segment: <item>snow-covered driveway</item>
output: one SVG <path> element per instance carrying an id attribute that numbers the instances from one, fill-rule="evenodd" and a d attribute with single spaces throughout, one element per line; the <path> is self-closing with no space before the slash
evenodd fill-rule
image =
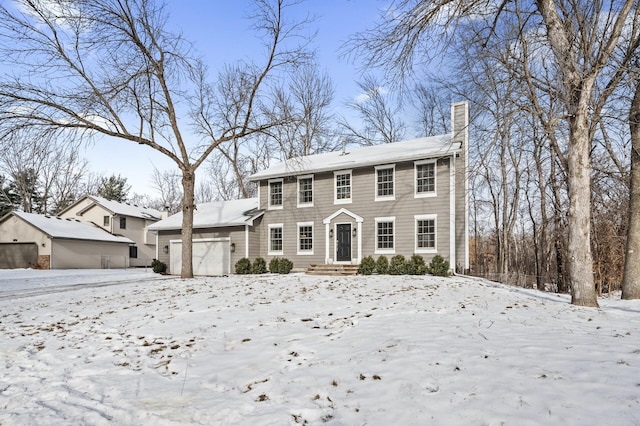
<path id="1" fill-rule="evenodd" d="M 143 268 L 139 269 L 103 269 L 91 270 L 81 269 L 59 270 L 38 270 L 26 269 L 0 270 L 0 300 L 10 299 L 68 291 L 81 288 L 111 285 L 120 283 L 133 282 L 155 279 L 159 279 L 159 275 L 153 273 L 150 269 Z"/>

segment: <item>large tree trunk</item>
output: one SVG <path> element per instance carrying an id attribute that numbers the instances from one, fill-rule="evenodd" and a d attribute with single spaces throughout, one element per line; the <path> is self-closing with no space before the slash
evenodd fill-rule
<path id="1" fill-rule="evenodd" d="M 637 83 L 634 97 L 630 108 L 629 121 L 632 148 L 631 149 L 631 169 L 630 188 L 629 211 L 629 218 L 627 234 L 626 253 L 622 286 L 622 299 L 640 299 L 640 83 Z"/>
<path id="2" fill-rule="evenodd" d="M 593 263 L 590 242 L 590 214 L 591 196 L 590 160 L 589 156 L 590 148 L 586 104 L 584 108 L 579 108 L 569 120 L 570 146 L 568 157 L 568 187 L 569 195 L 568 230 L 568 269 L 572 300 L 572 304 L 581 306 L 598 307 L 593 275 Z"/>
<path id="3" fill-rule="evenodd" d="M 182 207 L 183 211 L 182 232 L 182 261 L 181 278 L 193 278 L 192 247 L 193 223 L 195 192 L 195 171 L 188 169 L 182 169 L 183 198 Z"/>

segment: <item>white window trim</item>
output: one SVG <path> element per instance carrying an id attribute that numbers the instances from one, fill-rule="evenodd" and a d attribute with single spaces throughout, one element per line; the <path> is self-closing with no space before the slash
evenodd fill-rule
<path id="1" fill-rule="evenodd" d="M 268 226 L 267 245 L 268 255 L 276 256 L 281 255 L 283 255 L 284 251 L 284 228 L 282 223 L 278 223 L 276 224 L 269 224 Z M 271 229 L 275 229 L 273 228 L 281 228 L 282 232 L 282 250 L 278 251 L 271 250 Z"/>
<path id="2" fill-rule="evenodd" d="M 379 217 L 375 219 L 375 231 L 374 254 L 396 254 L 396 239 L 397 229 L 395 223 L 396 217 Z M 393 222 L 393 249 L 382 249 L 378 248 L 378 222 Z"/>
<path id="3" fill-rule="evenodd" d="M 283 209 L 284 201 L 284 179 L 280 178 L 278 179 L 272 179 L 268 180 L 268 193 L 267 197 L 268 209 L 271 210 L 279 210 Z M 282 193 L 281 195 L 282 199 L 282 203 L 279 205 L 272 205 L 271 202 L 271 184 L 273 183 L 281 183 Z"/>
<path id="4" fill-rule="evenodd" d="M 395 164 L 391 165 L 375 166 L 375 175 L 374 184 L 375 186 L 374 191 L 375 197 L 374 201 L 390 201 L 395 200 L 396 189 L 395 182 L 396 184 Z M 392 182 L 393 188 L 392 186 L 393 195 L 380 196 L 378 193 L 378 170 L 387 170 L 392 169 Z"/>
<path id="5" fill-rule="evenodd" d="M 297 255 L 313 255 L 315 247 L 315 231 L 314 222 L 297 222 L 297 235 L 296 239 L 297 249 Z M 312 233 L 311 237 L 312 243 L 312 250 L 300 250 L 300 227 L 309 225 L 312 229 Z"/>
<path id="6" fill-rule="evenodd" d="M 352 170 L 342 170 L 340 171 L 334 171 L 334 180 L 333 184 L 334 188 L 334 204 L 348 204 L 352 203 L 353 195 L 353 177 Z M 347 174 L 350 176 L 350 198 L 346 199 L 337 199 L 337 175 L 344 175 Z"/>
<path id="7" fill-rule="evenodd" d="M 314 207 L 315 193 L 314 183 L 315 185 L 314 175 L 305 175 L 303 176 L 298 176 L 297 181 L 297 208 L 301 208 Z M 301 203 L 300 198 L 300 180 L 302 180 L 303 179 L 311 179 L 312 202 L 310 203 Z"/>
<path id="8" fill-rule="evenodd" d="M 437 160 L 423 160 L 414 162 L 414 178 L 413 182 L 414 188 L 414 198 L 420 198 L 437 197 Z M 430 192 L 426 192 L 420 193 L 417 192 L 418 187 L 417 180 L 417 166 L 426 164 L 434 164 L 434 191 Z"/>
<path id="9" fill-rule="evenodd" d="M 414 215 L 414 252 L 422 254 L 423 253 L 437 253 L 437 236 L 438 238 L 437 229 L 438 225 L 437 218 L 437 214 L 430 214 L 426 215 Z M 434 220 L 434 248 L 419 248 L 417 244 L 418 242 L 418 233 L 417 222 L 420 220 Z"/>

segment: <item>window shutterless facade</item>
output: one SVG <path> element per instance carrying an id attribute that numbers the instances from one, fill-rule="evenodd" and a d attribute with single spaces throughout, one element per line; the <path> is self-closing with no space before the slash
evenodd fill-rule
<path id="1" fill-rule="evenodd" d="M 268 252 L 269 255 L 283 255 L 283 224 L 270 224 L 268 227 L 269 232 L 269 236 L 268 245 L 269 243 Z"/>
<path id="2" fill-rule="evenodd" d="M 126 217 L 120 217 L 119 221 L 120 223 L 120 229 L 126 229 Z"/>
<path id="3" fill-rule="evenodd" d="M 298 178 L 298 207 L 313 207 L 313 182 L 314 184 L 313 176 L 302 176 Z"/>
<path id="4" fill-rule="evenodd" d="M 352 203 L 352 174 L 351 170 L 346 171 L 334 172 L 334 203 L 338 204 Z"/>
<path id="5" fill-rule="evenodd" d="M 391 254 L 395 253 L 395 217 L 390 217 L 388 218 L 375 218 L 376 226 L 376 243 L 375 254 Z"/>
<path id="6" fill-rule="evenodd" d="M 415 197 L 425 197 L 436 196 L 436 172 L 435 168 L 436 164 L 435 161 L 415 162 Z"/>
<path id="7" fill-rule="evenodd" d="M 268 203 L 269 209 L 283 209 L 283 179 L 275 179 L 268 182 L 269 188 L 269 198 Z"/>
<path id="8" fill-rule="evenodd" d="M 309 255 L 313 254 L 313 222 L 304 222 L 302 223 L 298 223 L 298 242 L 297 255 Z"/>
<path id="9" fill-rule="evenodd" d="M 395 200 L 395 166 L 379 166 L 375 168 L 376 172 L 376 194 L 375 201 L 391 200 Z"/>
<path id="10" fill-rule="evenodd" d="M 105 227 L 110 225 L 110 216 L 103 216 L 103 226 L 105 226 Z"/>
<path id="11" fill-rule="evenodd" d="M 436 231 L 437 219 L 437 215 L 421 215 L 415 217 L 415 253 L 433 253 L 437 252 L 436 238 L 437 234 Z"/>

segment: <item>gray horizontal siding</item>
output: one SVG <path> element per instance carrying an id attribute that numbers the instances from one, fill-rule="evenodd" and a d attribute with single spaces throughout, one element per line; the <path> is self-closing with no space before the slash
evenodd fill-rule
<path id="1" fill-rule="evenodd" d="M 295 268 L 304 268 L 311 264 L 321 264 L 325 262 L 325 228 L 323 220 L 342 208 L 346 209 L 364 219 L 362 226 L 362 256 L 371 255 L 375 257 L 376 235 L 376 217 L 395 217 L 395 253 L 410 256 L 415 252 L 415 215 L 437 214 L 437 252 L 448 259 L 450 247 L 449 242 L 450 189 L 449 158 L 438 160 L 436 167 L 436 197 L 418 198 L 414 197 L 414 161 L 395 164 L 395 201 L 375 201 L 376 187 L 376 175 L 374 167 L 366 167 L 352 170 L 352 202 L 345 204 L 334 204 L 334 172 L 314 174 L 314 207 L 297 208 L 297 177 L 285 177 L 283 188 L 283 209 L 275 210 L 266 210 L 260 231 L 262 235 L 261 250 L 268 261 L 272 256 L 268 256 L 269 231 L 268 224 L 283 223 L 283 256 L 293 261 Z M 314 222 L 314 254 L 310 256 L 297 255 L 297 226 L 298 222 Z M 260 181 L 260 207 L 267 209 L 269 192 L 268 181 Z M 356 226 L 355 220 L 347 216 L 343 215 L 334 219 L 333 223 L 351 223 Z M 357 256 L 357 236 L 352 241 L 353 258 Z M 330 257 L 333 257 L 333 241 L 331 241 Z M 433 254 L 422 254 L 428 261 Z"/>

